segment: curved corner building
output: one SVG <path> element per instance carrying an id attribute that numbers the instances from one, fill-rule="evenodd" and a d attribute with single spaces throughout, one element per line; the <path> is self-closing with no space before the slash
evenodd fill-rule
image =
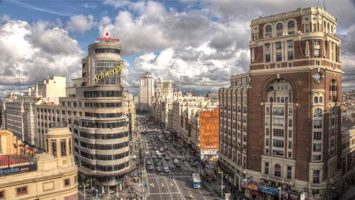
<path id="1" fill-rule="evenodd" d="M 77 104 L 79 115 L 73 119 L 72 129 L 74 137 L 76 160 L 78 164 L 80 173 L 88 178 L 92 178 L 94 184 L 99 186 L 98 188 L 104 188 L 106 193 L 108 188 L 117 189 L 119 180 L 129 169 L 129 128 L 127 110 L 127 98 L 121 83 L 121 72 L 116 68 L 122 61 L 120 54 L 121 47 L 118 40 L 109 39 L 94 43 L 89 46 L 88 55 L 82 62 L 82 78 L 74 80 L 75 87 L 68 89 L 68 101 L 75 98 L 77 102 L 66 102 L 69 104 Z"/>

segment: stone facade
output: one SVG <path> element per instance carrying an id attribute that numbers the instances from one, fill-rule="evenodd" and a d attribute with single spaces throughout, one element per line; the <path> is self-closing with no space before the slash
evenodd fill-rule
<path id="1" fill-rule="evenodd" d="M 78 194 L 77 168 L 74 162 L 72 136 L 68 128 L 54 128 L 49 130 L 48 137 L 51 145 L 47 152 L 42 152 L 24 145 L 21 141 L 17 140 L 10 131 L 4 130 L 0 131 L 1 153 L 1 160 L 2 162 L 0 180 L 0 199 L 22 199 L 26 200 L 39 199 L 49 199 L 78 200 Z M 9 166 L 5 165 L 9 162 Z"/>

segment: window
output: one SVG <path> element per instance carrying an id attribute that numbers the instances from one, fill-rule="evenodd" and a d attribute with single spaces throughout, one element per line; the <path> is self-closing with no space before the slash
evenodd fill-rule
<path id="1" fill-rule="evenodd" d="M 288 24 L 288 29 L 294 29 L 295 28 L 295 24 L 294 21 L 289 21 Z"/>
<path id="2" fill-rule="evenodd" d="M 273 113 L 271 114 L 279 116 L 284 116 L 284 108 L 279 107 L 275 107 L 273 108 L 272 109 Z"/>
<path id="3" fill-rule="evenodd" d="M 289 124 L 288 122 L 290 128 L 291 127 L 292 127 L 293 122 L 292 119 L 289 119 Z"/>
<path id="4" fill-rule="evenodd" d="M 288 152 L 288 158 L 292 158 L 292 152 Z"/>
<path id="5" fill-rule="evenodd" d="M 306 33 L 310 32 L 310 24 L 305 24 L 304 27 L 305 27 L 305 31 Z"/>
<path id="6" fill-rule="evenodd" d="M 57 151 L 56 140 L 52 139 L 51 142 L 52 149 L 52 153 L 56 158 L 57 154 Z"/>
<path id="7" fill-rule="evenodd" d="M 120 54 L 120 50 L 119 49 L 109 48 L 98 48 L 96 49 L 95 50 L 95 54 L 105 53 L 109 53 Z"/>
<path id="8" fill-rule="evenodd" d="M 273 152 L 273 156 L 278 156 L 283 157 L 284 156 L 284 152 L 280 150 L 273 150 L 272 154 Z"/>
<path id="9" fill-rule="evenodd" d="M 277 31 L 277 36 L 282 36 L 283 34 L 283 24 L 282 23 L 278 23 L 276 27 Z"/>
<path id="10" fill-rule="evenodd" d="M 319 58 L 320 56 L 320 49 L 314 49 L 314 57 Z"/>
<path id="11" fill-rule="evenodd" d="M 288 148 L 291 149 L 292 149 L 292 141 L 288 141 Z"/>
<path id="12" fill-rule="evenodd" d="M 272 26 L 271 25 L 267 25 L 265 28 L 265 32 L 266 32 L 265 36 L 268 37 L 270 37 L 272 33 Z"/>
<path id="13" fill-rule="evenodd" d="M 313 183 L 317 184 L 320 183 L 320 170 L 313 170 Z"/>
<path id="14" fill-rule="evenodd" d="M 267 162 L 265 162 L 265 165 L 264 172 L 266 175 L 269 174 L 269 163 Z"/>
<path id="15" fill-rule="evenodd" d="M 282 23 L 278 23 L 277 26 L 277 30 L 280 31 L 278 30 L 283 30 L 283 24 Z"/>
<path id="16" fill-rule="evenodd" d="M 70 137 L 69 140 L 69 154 L 72 154 L 72 141 Z"/>
<path id="17" fill-rule="evenodd" d="M 65 139 L 61 139 L 61 156 L 66 156 L 66 140 Z"/>
<path id="18" fill-rule="evenodd" d="M 321 155 L 313 155 L 313 161 L 321 161 Z"/>
<path id="19" fill-rule="evenodd" d="M 280 49 L 282 49 L 282 43 L 280 42 L 276 42 L 275 45 L 277 50 Z"/>
<path id="20" fill-rule="evenodd" d="M 322 120 L 315 120 L 313 121 L 314 125 L 314 128 L 318 128 L 318 129 L 322 128 Z"/>
<path id="21" fill-rule="evenodd" d="M 289 51 L 288 54 L 288 60 L 293 60 L 294 59 L 294 55 L 293 51 Z"/>
<path id="22" fill-rule="evenodd" d="M 320 132 L 314 132 L 313 135 L 313 139 L 316 140 L 321 140 L 322 138 L 322 133 Z"/>
<path id="23" fill-rule="evenodd" d="M 282 54 L 280 53 L 276 53 L 276 61 L 282 61 Z"/>
<path id="24" fill-rule="evenodd" d="M 282 140 L 273 140 L 273 146 L 276 147 L 283 148 L 284 146 L 284 141 Z"/>
<path id="25" fill-rule="evenodd" d="M 270 54 L 265 54 L 265 62 L 270 62 L 271 59 Z"/>
<path id="26" fill-rule="evenodd" d="M 69 179 L 64 179 L 64 186 L 69 186 L 70 184 L 70 179 L 68 178 Z"/>
<path id="27" fill-rule="evenodd" d="M 281 118 L 273 118 L 273 122 L 272 120 L 274 126 L 284 126 L 285 121 L 284 123 L 285 120 L 283 118 L 279 119 Z"/>
<path id="28" fill-rule="evenodd" d="M 26 195 L 28 193 L 27 188 L 27 186 L 23 186 L 23 187 L 16 188 L 16 192 L 17 196 Z"/>
<path id="29" fill-rule="evenodd" d="M 315 143 L 317 144 L 313 144 L 313 151 L 316 152 L 321 152 L 321 147 L 323 146 L 319 143 Z"/>
<path id="30" fill-rule="evenodd" d="M 293 48 L 294 47 L 294 43 L 293 40 L 289 40 L 287 41 L 288 47 L 289 48 Z"/>
<path id="31" fill-rule="evenodd" d="M 292 167 L 291 166 L 287 166 L 287 179 L 291 179 L 292 177 Z"/>
<path id="32" fill-rule="evenodd" d="M 276 164 L 274 168 L 274 175 L 277 177 L 281 177 L 281 166 L 278 164 Z"/>
<path id="33" fill-rule="evenodd" d="M 284 137 L 284 129 L 273 129 L 273 136 Z"/>
<path id="34" fill-rule="evenodd" d="M 289 130 L 288 133 L 288 137 L 291 138 L 292 138 L 292 130 Z"/>

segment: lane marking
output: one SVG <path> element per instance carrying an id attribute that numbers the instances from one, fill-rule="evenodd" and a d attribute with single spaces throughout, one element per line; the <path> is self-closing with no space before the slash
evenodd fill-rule
<path id="1" fill-rule="evenodd" d="M 180 188 L 178 184 L 177 184 L 175 179 L 173 179 L 174 182 L 178 189 L 179 193 L 181 193 L 183 200 L 186 200 L 183 193 L 182 193 Z"/>
<path id="2" fill-rule="evenodd" d="M 198 189 L 199 192 L 205 200 L 207 200 L 207 199 L 202 193 L 200 189 Z"/>
<path id="3" fill-rule="evenodd" d="M 169 194 L 170 198 L 171 200 L 172 198 L 171 192 L 169 188 L 169 187 L 167 187 L 168 189 Z M 166 180 L 165 177 L 160 178 L 164 180 L 163 181 L 167 184 L 165 185 L 168 185 Z M 162 184 L 163 184 L 163 183 L 162 182 Z"/>

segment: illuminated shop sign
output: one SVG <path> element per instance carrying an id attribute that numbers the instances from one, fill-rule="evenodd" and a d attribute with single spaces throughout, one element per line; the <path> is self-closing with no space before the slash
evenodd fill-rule
<path id="1" fill-rule="evenodd" d="M 279 194 L 279 189 L 271 187 L 260 185 L 259 186 L 259 191 L 261 191 L 261 192 L 269 194 L 274 196 L 278 196 Z"/>
<path id="2" fill-rule="evenodd" d="M 2 175 L 6 175 L 11 174 L 23 172 L 35 170 L 36 168 L 36 166 L 34 165 L 28 165 L 26 166 L 14 167 L 12 168 L 0 169 L 0 176 Z"/>
<path id="3" fill-rule="evenodd" d="M 250 190 L 256 191 L 260 191 L 259 190 L 257 183 L 249 181 L 242 181 L 241 185 L 243 189 L 244 188 Z"/>
<path id="4" fill-rule="evenodd" d="M 110 38 L 110 34 L 111 33 L 107 32 L 105 33 L 103 38 L 97 38 L 97 41 L 112 41 L 117 42 L 120 40 L 116 38 Z"/>
<path id="5" fill-rule="evenodd" d="M 108 77 L 110 77 L 118 74 L 123 70 L 125 66 L 123 62 L 120 62 L 116 67 L 108 69 L 104 71 L 100 72 L 95 75 L 95 81 L 99 81 Z"/>

